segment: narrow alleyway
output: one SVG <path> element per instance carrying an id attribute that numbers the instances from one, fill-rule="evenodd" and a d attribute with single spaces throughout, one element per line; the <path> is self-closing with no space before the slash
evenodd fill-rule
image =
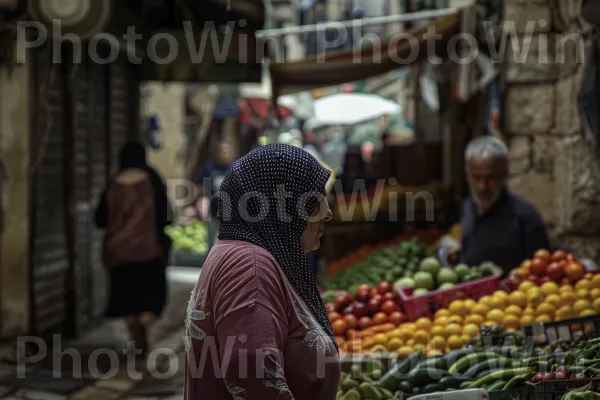
<path id="1" fill-rule="evenodd" d="M 183 348 L 183 323 L 190 292 L 197 278 L 200 269 L 170 267 L 168 273 L 170 297 L 162 317 L 150 331 L 152 351 L 146 363 L 141 365 L 129 359 L 122 349 L 126 348 L 127 332 L 124 323 L 105 322 L 84 336 L 72 342 L 61 343 L 62 357 L 56 354 L 52 357 L 52 345 L 57 345 L 57 340 L 47 344 L 47 356 L 30 362 L 21 371 L 16 361 L 0 363 L 0 399 L 55 400 L 69 399 L 86 400 L 106 400 L 181 399 L 183 391 L 183 375 L 185 363 Z M 75 349 L 79 356 L 72 357 L 75 352 L 67 349 Z M 24 372 L 25 376 L 19 376 L 19 372 Z"/>

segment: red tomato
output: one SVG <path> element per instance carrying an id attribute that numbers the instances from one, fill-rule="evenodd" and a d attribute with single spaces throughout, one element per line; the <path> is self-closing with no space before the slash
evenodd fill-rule
<path id="1" fill-rule="evenodd" d="M 369 317 L 365 316 L 366 317 L 361 317 L 358 321 L 358 326 L 357 326 L 359 330 L 363 330 L 369 328 L 371 325 L 371 320 Z"/>
<path id="2" fill-rule="evenodd" d="M 546 263 L 543 259 L 539 258 L 534 258 L 533 260 L 530 268 L 531 274 L 540 277 L 544 276 L 546 273 Z"/>
<path id="3" fill-rule="evenodd" d="M 351 329 L 355 329 L 358 325 L 358 319 L 353 315 L 349 314 L 344 316 L 343 319 L 347 325 L 348 328 Z"/>

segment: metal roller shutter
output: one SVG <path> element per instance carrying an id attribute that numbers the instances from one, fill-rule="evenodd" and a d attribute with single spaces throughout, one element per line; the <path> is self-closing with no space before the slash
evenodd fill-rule
<path id="1" fill-rule="evenodd" d="M 31 214 L 31 269 L 32 327 L 36 333 L 58 332 L 63 329 L 67 318 L 67 286 L 70 270 L 67 246 L 65 187 L 65 168 L 64 103 L 65 96 L 62 64 L 52 62 L 52 43 L 32 51 L 34 75 L 35 120 L 31 137 L 31 145 L 33 165 Z"/>

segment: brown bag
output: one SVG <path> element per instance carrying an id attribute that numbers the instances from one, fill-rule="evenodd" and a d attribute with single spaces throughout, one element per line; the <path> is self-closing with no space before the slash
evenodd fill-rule
<path id="1" fill-rule="evenodd" d="M 159 240 L 156 224 L 156 206 L 154 188 L 146 171 L 139 169 L 130 169 L 120 173 L 112 183 L 107 193 L 108 219 L 108 224 L 104 242 L 103 256 L 105 265 L 110 268 L 120 265 L 155 261 L 161 258 L 163 252 Z"/>

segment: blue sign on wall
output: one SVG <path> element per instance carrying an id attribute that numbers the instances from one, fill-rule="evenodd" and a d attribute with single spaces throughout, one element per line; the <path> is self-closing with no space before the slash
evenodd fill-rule
<path id="1" fill-rule="evenodd" d="M 216 119 L 233 118 L 237 118 L 239 114 L 239 90 L 237 85 L 234 87 L 219 86 L 219 93 L 216 104 L 215 103 L 214 118 Z"/>

